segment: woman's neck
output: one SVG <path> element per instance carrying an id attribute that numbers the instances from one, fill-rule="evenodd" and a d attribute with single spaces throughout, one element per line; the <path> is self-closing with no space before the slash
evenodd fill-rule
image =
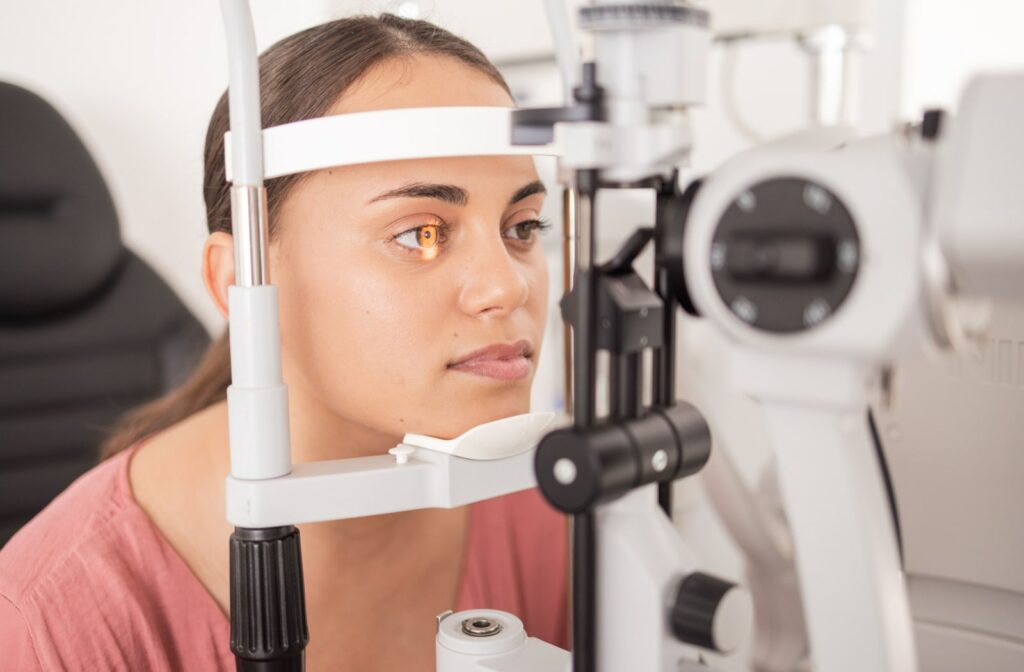
<path id="1" fill-rule="evenodd" d="M 225 479 L 230 470 L 226 402 L 221 402 L 156 436 L 133 460 L 131 476 L 135 497 L 226 613 L 229 605 L 228 540 L 233 528 L 225 519 Z M 317 611 L 315 595 L 347 593 L 351 601 L 370 577 L 394 577 L 405 577 L 414 582 L 424 573 L 437 572 L 455 564 L 453 577 L 458 577 L 469 511 L 433 509 L 301 525 L 303 563 L 307 586 L 318 586 L 310 601 L 311 624 Z M 290 388 L 292 463 L 382 454 L 401 441 L 402 437 L 386 434 L 328 412 L 319 401 L 295 385 Z M 329 620 L 323 613 L 316 620 Z M 369 604 L 375 596 L 366 594 Z"/>
<path id="2" fill-rule="evenodd" d="M 399 444 L 403 437 L 378 430 L 350 418 L 340 416 L 324 404 L 317 395 L 301 385 L 294 384 L 289 387 L 289 404 L 292 462 L 297 463 L 385 454 L 389 449 Z"/>

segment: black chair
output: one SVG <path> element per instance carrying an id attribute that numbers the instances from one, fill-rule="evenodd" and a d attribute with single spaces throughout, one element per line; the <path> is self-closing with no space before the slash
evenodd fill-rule
<path id="1" fill-rule="evenodd" d="M 56 110 L 37 95 L 11 84 L 0 83 L 0 545 L 79 475 L 98 462 L 98 446 L 120 414 L 173 388 L 188 375 L 209 342 L 207 333 L 162 279 L 122 243 L 113 200 L 94 161 L 74 131 Z"/>

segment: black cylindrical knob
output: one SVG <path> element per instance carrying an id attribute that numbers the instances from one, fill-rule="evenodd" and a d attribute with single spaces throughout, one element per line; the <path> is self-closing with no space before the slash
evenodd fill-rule
<path id="1" fill-rule="evenodd" d="M 539 489 L 551 505 L 565 513 L 579 513 L 587 510 L 594 504 L 604 498 L 627 491 L 635 485 L 638 474 L 635 452 L 629 436 L 618 423 L 586 429 L 571 427 L 555 430 L 542 439 L 536 451 L 534 465 Z"/>
<path id="2" fill-rule="evenodd" d="M 670 612 L 670 624 L 673 634 L 682 642 L 718 652 L 728 653 L 736 649 L 748 636 L 752 626 L 753 608 L 749 593 L 737 585 L 700 572 L 694 572 L 684 578 L 678 588 L 675 603 Z"/>
<path id="3" fill-rule="evenodd" d="M 678 467 L 672 477 L 677 479 L 687 477 L 700 471 L 707 462 L 710 456 L 712 440 L 710 429 L 704 417 L 697 408 L 688 402 L 677 400 L 673 406 L 652 408 L 650 412 L 662 415 L 675 430 L 679 452 Z"/>
<path id="4" fill-rule="evenodd" d="M 537 448 L 534 465 L 539 489 L 552 506 L 565 513 L 578 514 L 598 503 L 611 499 L 643 485 L 659 482 L 667 482 L 696 473 L 707 461 L 710 454 L 711 438 L 707 423 L 696 408 L 686 402 L 680 401 L 668 408 L 652 407 L 644 417 L 611 422 L 588 428 L 567 427 L 551 432 L 542 439 Z"/>
<path id="5" fill-rule="evenodd" d="M 230 552 L 231 649 L 235 655 L 238 672 L 302 672 L 304 668 L 304 650 L 309 640 L 304 598 L 304 588 L 299 533 L 293 525 L 261 529 L 236 528 L 231 537 Z"/>

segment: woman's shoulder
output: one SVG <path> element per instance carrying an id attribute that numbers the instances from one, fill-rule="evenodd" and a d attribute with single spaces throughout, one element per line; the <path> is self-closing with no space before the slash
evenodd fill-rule
<path id="1" fill-rule="evenodd" d="M 47 581 L 74 561 L 86 547 L 91 546 L 130 505 L 130 493 L 126 489 L 126 470 L 131 451 L 125 451 L 98 465 L 78 478 L 27 524 L 16 533 L 0 551 L 0 593 L 12 600 L 20 600 L 33 591 L 39 583 Z"/>
<path id="2" fill-rule="evenodd" d="M 65 572 L 82 549 L 82 545 L 124 505 L 117 487 L 117 479 L 127 455 L 120 455 L 99 465 L 79 478 L 9 540 L 0 551 L 0 646 L 7 661 L 19 670 L 45 670 L 47 620 L 68 608 L 68 597 L 86 588 L 76 582 L 75 572 Z M 55 590 L 63 598 L 48 606 L 39 602 L 37 595 Z"/>
<path id="3" fill-rule="evenodd" d="M 10 540 L 0 552 L 0 630 L 15 648 L 33 647 L 31 654 L 46 669 L 183 669 L 175 658 L 186 650 L 190 636 L 202 644 L 218 638 L 227 643 L 227 620 L 132 498 L 127 469 L 135 447 L 102 463 L 78 479 Z M 207 645 L 208 651 L 195 652 L 200 659 L 221 660 L 226 649 Z"/>

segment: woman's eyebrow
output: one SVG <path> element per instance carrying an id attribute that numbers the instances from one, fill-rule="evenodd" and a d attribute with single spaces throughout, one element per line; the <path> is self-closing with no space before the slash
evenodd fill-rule
<path id="1" fill-rule="evenodd" d="M 414 182 L 382 193 L 372 198 L 369 203 L 390 199 L 401 198 L 434 198 L 453 205 L 464 206 L 468 203 L 468 194 L 465 189 L 454 185 L 446 184 Z M 508 201 L 510 206 L 528 197 L 539 193 L 547 194 L 546 186 L 539 180 L 535 180 L 517 190 Z"/>
<path id="2" fill-rule="evenodd" d="M 540 180 L 536 180 L 522 187 L 515 192 L 509 201 L 509 205 L 513 205 L 517 202 L 537 193 L 546 194 L 547 191 L 544 185 Z"/>
<path id="3" fill-rule="evenodd" d="M 456 185 L 414 182 L 378 195 L 371 199 L 368 203 L 397 198 L 434 198 L 458 206 L 465 206 L 468 201 L 467 191 Z"/>

